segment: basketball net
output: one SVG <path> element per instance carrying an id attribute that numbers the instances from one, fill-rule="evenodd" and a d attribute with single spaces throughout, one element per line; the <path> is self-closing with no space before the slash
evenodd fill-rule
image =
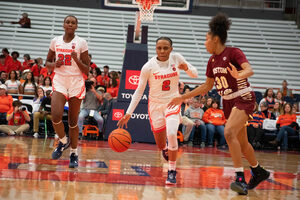
<path id="1" fill-rule="evenodd" d="M 133 0 L 133 3 L 138 4 L 138 6 L 140 13 L 140 21 L 143 22 L 152 22 L 153 20 L 154 11 L 157 6 L 161 4 L 161 1 L 159 0 Z"/>

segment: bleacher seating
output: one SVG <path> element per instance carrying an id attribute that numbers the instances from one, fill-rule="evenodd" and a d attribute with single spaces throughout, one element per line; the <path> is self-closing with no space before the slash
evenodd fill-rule
<path id="1" fill-rule="evenodd" d="M 34 4 L 5 2 L 1 0 L 0 5 L 0 21 L 4 21 L 4 25 L 0 25 L 0 48 L 7 47 L 10 51 L 14 50 L 19 51 L 20 55 L 28 53 L 34 58 L 41 57 L 45 59 L 49 48 L 50 40 L 55 36 L 63 34 L 62 24 L 65 16 L 69 14 L 73 14 L 79 18 L 79 27 L 76 33 L 88 41 L 89 47 L 89 51 L 93 56 L 93 61 L 99 66 L 109 65 L 112 70 L 121 70 L 126 39 L 127 27 L 128 24 L 134 24 L 135 12 L 99 9 L 95 9 L 55 6 L 50 6 Z M 229 33 L 227 45 L 238 47 L 242 49 L 251 63 L 255 73 L 250 79 L 252 86 L 280 88 L 282 80 L 285 79 L 289 82 L 289 88 L 300 89 L 300 83 L 299 79 L 300 71 L 300 32 L 297 28 L 294 21 L 264 20 L 236 18 L 232 18 L 233 24 Z M 155 40 L 160 36 L 168 36 L 172 38 L 174 42 L 174 51 L 179 52 L 185 56 L 188 61 L 197 67 L 200 76 L 196 79 L 189 78 L 186 74 L 182 74 L 181 80 L 190 83 L 201 83 L 205 81 L 205 74 L 207 61 L 210 56 L 206 51 L 204 46 L 205 36 L 208 29 L 208 22 L 212 17 L 191 15 L 175 14 L 155 13 L 154 22 L 149 24 L 149 37 L 148 39 L 149 57 L 155 56 Z M 32 25 L 32 29 L 24 29 L 18 28 L 18 25 L 12 25 L 8 22 L 18 20 L 23 12 L 27 12 L 31 19 Z M 265 89 L 255 89 L 263 92 Z"/>

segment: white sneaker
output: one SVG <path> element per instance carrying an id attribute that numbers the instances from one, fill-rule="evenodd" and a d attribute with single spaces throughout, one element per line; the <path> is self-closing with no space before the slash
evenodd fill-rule
<path id="1" fill-rule="evenodd" d="M 9 135 L 12 136 L 16 134 L 14 131 L 10 131 Z"/>
<path id="2" fill-rule="evenodd" d="M 37 133 L 34 133 L 33 137 L 36 138 L 40 137 L 38 136 L 40 135 L 36 132 Z"/>

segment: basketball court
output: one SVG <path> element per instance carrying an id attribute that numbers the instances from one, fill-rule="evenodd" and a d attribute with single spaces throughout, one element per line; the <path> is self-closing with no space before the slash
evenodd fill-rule
<path id="1" fill-rule="evenodd" d="M 260 152 L 256 152 L 257 157 L 265 168 L 271 171 L 271 177 L 246 196 L 240 196 L 230 190 L 230 183 L 234 177 L 234 171 L 228 150 L 219 150 L 215 148 L 203 148 L 187 146 L 180 146 L 177 167 L 178 173 L 176 186 L 165 186 L 166 174 L 168 166 L 154 144 L 136 143 L 132 144 L 129 150 L 122 153 L 117 153 L 111 150 L 106 141 L 94 141 L 80 140 L 79 145 L 79 169 L 68 169 L 69 159 L 69 150 L 66 151 L 60 160 L 52 160 L 51 155 L 53 148 L 54 139 L 37 139 L 29 137 L 1 137 L 0 144 L 0 196 L 0 200 L 17 199 L 33 199 L 54 200 L 66 199 L 70 200 L 81 199 L 89 200 L 96 199 L 132 200 L 145 199 L 165 200 L 178 199 L 186 200 L 199 199 L 225 199 L 231 200 L 246 199 L 268 199 L 272 200 L 299 199 L 300 177 L 298 173 L 300 160 L 299 153 Z M 246 181 L 250 179 L 249 167 L 244 159 Z"/>
<path id="2" fill-rule="evenodd" d="M 0 200 L 16 199 L 69 200 L 91 200 L 95 199 L 108 200 L 190 200 L 198 199 L 209 200 L 244 200 L 248 199 L 259 200 L 289 200 L 300 199 L 300 178 L 299 171 L 300 161 L 299 152 L 256 151 L 256 155 L 261 165 L 271 172 L 270 178 L 259 185 L 255 190 L 251 190 L 247 196 L 241 196 L 230 190 L 230 184 L 234 179 L 234 170 L 229 151 L 215 148 L 201 148 L 197 146 L 180 145 L 177 162 L 177 184 L 173 186 L 166 186 L 165 182 L 169 165 L 162 157 L 155 144 L 141 142 L 149 140 L 145 135 L 144 139 L 139 136 L 150 132 L 148 119 L 144 118 L 146 122 L 141 122 L 132 120 L 129 124 L 134 143 L 130 147 L 127 151 L 120 153 L 114 152 L 109 146 L 107 141 L 80 140 L 78 149 L 79 157 L 79 167 L 75 169 L 69 169 L 69 150 L 67 150 L 59 160 L 51 160 L 51 154 L 56 145 L 53 138 L 38 139 L 24 136 L 0 137 Z M 141 23 L 138 19 L 143 19 L 146 26 L 151 26 L 152 12 L 156 9 L 161 12 L 186 13 L 191 10 L 190 0 L 179 1 L 182 3 L 164 5 L 159 0 L 154 0 L 138 6 L 145 12 L 136 18 L 134 33 L 131 33 L 134 39 L 133 43 L 143 43 Z M 137 11 L 137 5 L 141 0 L 126 1 L 104 0 L 104 7 L 118 9 Z M 116 129 L 116 123 L 125 113 L 117 107 L 112 112 L 111 121 L 106 133 L 106 140 L 111 130 Z M 248 163 L 243 159 L 245 171 L 246 181 L 250 180 L 250 173 Z M 120 100 L 120 107 L 124 107 L 128 100 Z M 143 108 L 136 108 L 138 113 Z M 147 123 L 148 128 L 142 124 Z M 125 87 L 125 82 L 120 83 Z M 154 8 L 152 3 L 157 4 Z M 135 88 L 131 89 L 133 94 Z"/>

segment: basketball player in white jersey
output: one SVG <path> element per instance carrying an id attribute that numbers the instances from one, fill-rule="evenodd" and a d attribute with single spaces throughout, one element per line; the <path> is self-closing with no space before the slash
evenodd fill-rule
<path id="1" fill-rule="evenodd" d="M 52 39 L 49 50 L 46 64 L 48 68 L 54 68 L 55 75 L 53 79 L 53 90 L 51 104 L 52 110 L 51 108 L 52 121 L 55 131 L 59 137 L 59 143 L 52 154 L 52 159 L 59 159 L 64 151 L 71 145 L 70 158 L 70 162 L 69 167 L 72 168 L 78 167 L 78 160 L 77 147 L 79 130 L 77 125 L 78 119 L 78 115 L 80 108 L 81 102 L 85 95 L 85 84 L 83 74 L 88 74 L 89 68 L 88 46 L 86 41 L 75 34 L 75 31 L 78 26 L 78 21 L 76 17 L 69 15 L 64 20 L 63 26 L 65 31 L 64 35 L 59 36 Z M 62 117 L 66 101 L 68 101 L 69 107 L 68 115 L 69 133 L 69 140 L 66 136 L 64 125 L 62 121 Z"/>
<path id="2" fill-rule="evenodd" d="M 185 60 L 183 56 L 177 53 L 170 53 L 173 49 L 171 39 L 167 37 L 159 37 L 156 42 L 156 51 L 157 55 L 149 60 L 142 68 L 137 89 L 133 95 L 129 106 L 125 115 L 119 121 L 117 125 L 121 128 L 126 127 L 129 120 L 141 98 L 145 89 L 147 82 L 148 82 L 150 88 L 149 93 L 148 112 L 151 126 L 157 146 L 161 150 L 164 157 L 169 163 L 168 177 L 165 184 L 176 184 L 176 161 L 178 145 L 177 134 L 178 127 L 181 120 L 180 109 L 180 105 L 172 109 L 167 109 L 168 102 L 174 97 L 180 96 L 179 95 L 178 85 L 179 81 L 180 70 L 184 70 L 190 77 L 196 78 L 198 75 L 196 68 L 187 62 Z M 168 139 L 168 144 L 166 143 L 166 139 Z"/>

